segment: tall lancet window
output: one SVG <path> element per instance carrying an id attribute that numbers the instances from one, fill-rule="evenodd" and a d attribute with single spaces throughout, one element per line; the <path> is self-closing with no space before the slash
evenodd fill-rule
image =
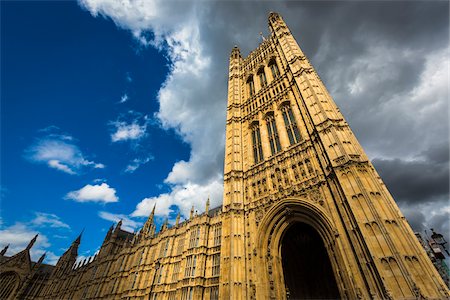
<path id="1" fill-rule="evenodd" d="M 270 70 L 271 68 L 272 75 L 274 79 L 278 77 L 280 74 L 277 64 L 275 60 L 276 59 L 272 59 L 269 64 Z"/>
<path id="2" fill-rule="evenodd" d="M 269 113 L 266 118 L 267 129 L 268 133 L 271 151 L 272 155 L 273 155 L 282 149 L 281 148 L 275 119 L 273 113 Z"/>
<path id="3" fill-rule="evenodd" d="M 285 124 L 285 125 L 288 135 L 289 140 L 291 145 L 300 142 L 301 138 L 295 119 L 291 108 L 290 105 L 284 105 L 281 110 Z"/>
<path id="4" fill-rule="evenodd" d="M 260 84 L 262 88 L 266 86 L 267 86 L 267 81 L 266 77 L 263 66 L 262 68 L 259 69 L 258 74 L 260 82 Z"/>
<path id="5" fill-rule="evenodd" d="M 254 162 L 255 164 L 262 161 L 264 159 L 263 155 L 261 138 L 260 131 L 259 122 L 254 122 L 256 123 L 253 123 L 251 128 L 252 134 L 251 132 L 252 138 L 253 149 L 254 157 Z"/>
<path id="6" fill-rule="evenodd" d="M 250 76 L 247 81 L 247 84 L 249 92 L 249 97 L 252 97 L 255 93 L 255 88 L 253 78 L 253 76 Z"/>

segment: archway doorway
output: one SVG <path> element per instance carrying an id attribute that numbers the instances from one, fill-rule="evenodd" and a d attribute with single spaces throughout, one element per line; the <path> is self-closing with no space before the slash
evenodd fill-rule
<path id="1" fill-rule="evenodd" d="M 283 271 L 287 295 L 288 299 L 336 299 L 340 298 L 339 292 L 328 255 L 321 237 L 315 229 L 304 223 L 297 222 L 290 227 L 283 237 L 281 251 Z"/>

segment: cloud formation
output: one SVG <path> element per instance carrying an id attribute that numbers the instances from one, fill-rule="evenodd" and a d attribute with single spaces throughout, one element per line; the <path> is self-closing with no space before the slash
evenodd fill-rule
<path id="1" fill-rule="evenodd" d="M 119 103 L 124 103 L 128 101 L 129 99 L 129 98 L 127 94 L 123 94 L 125 95 L 122 95 L 120 100 Z"/>
<path id="2" fill-rule="evenodd" d="M 130 140 L 134 140 L 142 138 L 145 134 L 146 129 L 146 125 L 139 125 L 136 123 L 134 123 L 116 122 L 115 124 L 114 122 L 115 130 L 116 131 L 111 134 L 111 139 L 113 142 L 117 142 Z"/>
<path id="3" fill-rule="evenodd" d="M 223 191 L 223 184 L 217 181 L 213 181 L 206 185 L 202 185 L 189 183 L 182 185 L 175 185 L 172 189 L 170 193 L 161 194 L 155 197 L 144 198 L 137 206 L 135 211 L 130 215 L 136 217 L 141 216 L 143 217 L 148 216 L 156 203 L 155 214 L 159 216 L 164 216 L 168 217 L 176 212 L 175 206 L 177 206 L 181 213 L 187 218 L 193 205 L 198 212 L 204 211 L 207 199 L 210 198 L 211 203 L 211 207 L 218 206 L 221 202 L 221 198 Z"/>
<path id="4" fill-rule="evenodd" d="M 144 158 L 136 158 L 131 161 L 126 167 L 124 171 L 124 172 L 129 173 L 133 173 L 141 166 L 149 162 L 155 158 L 152 156 L 148 156 Z"/>
<path id="5" fill-rule="evenodd" d="M 128 216 L 123 214 L 116 214 L 104 211 L 100 211 L 98 214 L 100 218 L 117 223 L 121 220 L 122 220 L 122 226 L 121 228 L 129 232 L 133 232 L 138 228 L 144 224 L 141 222 L 136 221 L 132 219 Z"/>
<path id="6" fill-rule="evenodd" d="M 30 228 L 24 223 L 16 223 L 16 224 L 0 229 L 0 248 L 3 249 L 7 245 L 9 245 L 7 255 L 13 255 L 25 249 L 26 247 L 34 236 L 39 233 L 37 230 Z M 31 250 L 32 259 L 36 260 L 40 257 L 50 245 L 46 236 L 40 233 L 35 244 Z"/>
<path id="7" fill-rule="evenodd" d="M 88 184 L 78 190 L 72 191 L 66 194 L 65 199 L 73 200 L 77 202 L 92 202 L 109 203 L 118 202 L 119 198 L 116 195 L 116 189 L 112 188 L 106 183 L 102 183 L 97 185 L 92 185 Z"/>
<path id="8" fill-rule="evenodd" d="M 25 158 L 32 162 L 39 163 L 45 163 L 51 168 L 73 175 L 78 174 L 84 170 L 90 168 L 96 168 L 100 169 L 105 168 L 105 164 L 98 163 L 88 160 L 78 147 L 74 142 L 74 138 L 65 134 L 61 134 L 49 133 L 48 130 L 44 130 L 47 134 L 41 138 L 37 138 L 31 146 L 25 150 Z"/>
<path id="9" fill-rule="evenodd" d="M 35 226 L 47 226 L 53 228 L 61 228 L 70 229 L 69 225 L 61 221 L 60 217 L 54 214 L 48 213 L 39 212 L 35 212 L 35 218 L 30 222 Z"/>
<path id="10" fill-rule="evenodd" d="M 443 162 L 436 161 L 441 145 L 449 142 L 448 114 L 449 38 L 448 3 L 411 2 L 407 3 L 368 2 L 319 2 L 261 2 L 256 7 L 253 3 L 216 1 L 202 2 L 143 1 L 83 0 L 79 3 L 93 15 L 110 18 L 120 27 L 130 31 L 142 44 L 156 47 L 166 54 L 171 64 L 170 71 L 158 94 L 159 110 L 156 114 L 163 128 L 174 129 L 191 147 L 190 160 L 176 162 L 165 181 L 171 188 L 171 192 L 147 198 L 137 205 L 134 215 L 145 215 L 149 213 L 153 203 L 157 202 L 157 213 L 168 215 L 171 205 L 179 205 L 184 213 L 191 204 L 197 204 L 195 198 L 186 196 L 207 190 L 214 195 L 222 184 L 228 57 L 231 49 L 236 43 L 244 56 L 259 44 L 258 33 L 267 27 L 267 15 L 269 11 L 280 11 L 298 42 L 313 64 L 366 151 L 405 211 L 418 207 L 430 212 L 422 216 L 411 214 L 411 224 L 430 224 L 444 218 L 431 213 L 432 203 L 439 203 L 440 207 L 448 208 L 448 169 Z M 420 198 L 402 190 L 408 178 L 421 178 Z M 393 170 L 391 164 L 408 170 L 408 174 Z M 440 226 L 450 232 L 448 222 L 439 221 Z M 432 174 L 434 184 L 424 178 L 423 174 Z M 440 187 L 435 191 L 428 184 Z M 428 150 L 431 156 L 423 155 Z M 439 171 L 434 174 L 432 167 Z"/>
<path id="11" fill-rule="evenodd" d="M 25 249 L 33 237 L 37 234 L 39 235 L 30 252 L 33 261 L 37 261 L 42 254 L 46 253 L 45 263 L 56 264 L 59 257 L 52 252 L 48 250 L 51 246 L 51 245 L 46 235 L 42 233 L 43 229 L 48 228 L 57 229 L 65 231 L 70 230 L 69 226 L 61 220 L 61 218 L 54 214 L 41 212 L 35 212 L 35 217 L 27 223 L 19 222 L 9 226 L 5 226 L 0 223 L 0 249 L 3 249 L 6 245 L 10 245 L 6 255 L 11 256 Z"/>
<path id="12" fill-rule="evenodd" d="M 129 111 L 128 113 L 120 116 L 117 121 L 110 122 L 111 127 L 112 125 L 111 140 L 113 142 L 138 141 L 147 135 L 147 126 L 148 120 L 147 116 L 143 116 L 140 114 L 133 111 Z"/>

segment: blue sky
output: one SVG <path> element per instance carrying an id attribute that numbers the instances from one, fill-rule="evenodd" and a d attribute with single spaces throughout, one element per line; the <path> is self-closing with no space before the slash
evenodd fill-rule
<path id="1" fill-rule="evenodd" d="M 123 219 L 125 228 L 131 231 L 139 229 L 155 204 L 158 223 L 167 217 L 172 222 L 179 210 L 186 218 L 192 206 L 200 212 L 209 196 L 213 206 L 221 205 L 223 189 L 223 166 L 228 60 L 231 48 L 238 44 L 244 57 L 261 42 L 260 32 L 267 36 L 267 16 L 270 11 L 280 12 L 303 50 L 311 61 L 414 230 L 421 231 L 431 227 L 450 234 L 448 81 L 449 75 L 449 4 L 445 2 L 348 2 L 264 1 L 257 4 L 240 1 L 80 0 L 76 2 L 61 1 L 35 2 L 1 1 L 1 164 L 0 247 L 11 243 L 9 255 L 21 250 L 37 232 L 40 236 L 32 251 L 33 259 L 47 251 L 47 262 L 53 263 L 85 227 L 79 253 L 84 257 L 95 254 L 112 222 Z"/>
<path id="2" fill-rule="evenodd" d="M 55 254 L 59 252 L 86 226 L 82 248 L 95 250 L 103 238 L 104 232 L 113 222 L 99 217 L 99 211 L 114 213 L 131 213 L 139 201 L 146 197 L 157 195 L 167 189 L 162 183 L 175 162 L 189 157 L 189 147 L 173 131 L 161 129 L 153 114 L 157 111 L 156 95 L 168 72 L 168 62 L 162 51 L 140 45 L 128 32 L 119 29 L 109 20 L 93 17 L 74 2 L 43 2 L 25 3 L 2 2 L 2 61 L 2 126 L 1 177 L 2 193 L 1 214 L 4 227 L 16 222 L 29 223 L 36 219 L 38 213 L 47 213 L 48 224 L 29 225 L 30 229 L 41 232 L 49 239 Z M 81 189 L 87 185 L 99 186 L 104 182 L 115 191 L 115 197 L 100 196 L 96 199 L 79 202 L 67 198 L 68 193 Z M 56 218 L 70 227 L 52 225 Z"/>

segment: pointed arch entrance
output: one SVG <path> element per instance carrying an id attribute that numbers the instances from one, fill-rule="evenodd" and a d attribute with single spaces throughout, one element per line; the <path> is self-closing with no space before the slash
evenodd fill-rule
<path id="1" fill-rule="evenodd" d="M 313 227 L 305 223 L 297 222 L 287 229 L 281 244 L 281 257 L 287 298 L 292 299 L 336 299 L 340 298 L 338 289 L 329 258 L 320 236 Z"/>
<path id="2" fill-rule="evenodd" d="M 338 233 L 323 208 L 309 201 L 296 198 L 287 198 L 276 203 L 266 212 L 259 225 L 257 239 L 257 249 L 255 249 L 255 271 L 262 275 L 256 284 L 255 299 L 317 299 L 356 298 L 356 291 L 346 271 L 348 268 L 345 264 L 338 242 Z M 320 286 L 318 293 L 316 283 L 318 279 Z M 303 283 L 309 286 L 301 288 Z M 296 270 L 295 265 L 297 269 L 301 267 L 302 271 Z M 307 281 L 300 284 L 301 280 Z M 326 289 L 322 288 L 325 283 Z"/>

